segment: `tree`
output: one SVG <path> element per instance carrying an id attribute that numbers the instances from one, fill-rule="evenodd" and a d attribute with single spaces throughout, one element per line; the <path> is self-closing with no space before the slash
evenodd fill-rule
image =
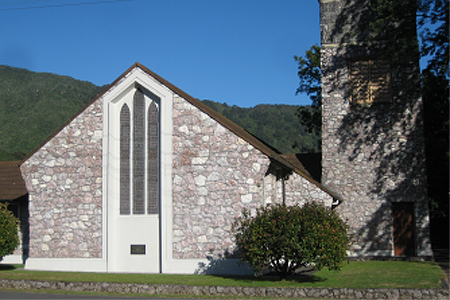
<path id="1" fill-rule="evenodd" d="M 321 130 L 321 105 L 322 101 L 321 84 L 320 52 L 320 48 L 318 45 L 314 45 L 305 53 L 305 57 L 294 56 L 294 58 L 298 63 L 298 74 L 300 81 L 298 89 L 297 87 L 296 95 L 299 93 L 305 93 L 310 97 L 312 104 L 309 109 L 298 108 L 297 115 L 299 122 L 307 128 L 310 133 L 314 132 L 320 134 Z"/>
<path id="2" fill-rule="evenodd" d="M 438 248 L 443 248 L 448 247 L 449 241 L 449 202 L 448 198 L 449 184 L 449 97 L 449 87 L 448 80 L 443 76 L 439 76 L 432 70 L 427 69 L 422 72 L 422 77 L 424 117 L 424 125 L 425 145 L 427 169 L 428 193 L 431 221 L 430 225 L 431 238 L 433 247 Z"/>
<path id="3" fill-rule="evenodd" d="M 417 12 L 417 26 L 420 38 L 420 57 L 429 57 L 426 69 L 431 70 L 438 76 L 444 76 L 448 79 L 449 73 L 449 0 L 413 0 L 405 1 L 383 0 L 371 0 L 365 14 L 371 14 L 362 18 L 358 28 L 354 35 L 366 36 L 369 31 L 372 39 L 385 41 L 390 50 L 385 52 L 393 59 L 392 55 L 400 56 L 404 54 L 404 48 L 411 48 L 411 31 L 416 30 L 416 24 L 398 24 L 392 21 L 395 15 L 395 19 L 412 20 L 407 16 L 414 12 Z M 298 65 L 299 86 L 295 93 L 306 93 L 311 99 L 313 107 L 320 107 L 322 99 L 321 90 L 320 47 L 314 44 L 303 56 L 293 56 Z M 303 120 L 299 119 L 301 123 L 307 124 L 312 128 L 320 128 L 321 118 L 307 118 Z M 363 7 L 357 7 L 358 10 L 363 11 Z"/>
<path id="4" fill-rule="evenodd" d="M 241 259 L 252 267 L 256 274 L 261 274 L 266 269 L 274 271 L 279 275 L 280 279 L 284 279 L 294 274 L 299 268 L 312 265 L 319 270 L 326 267 L 332 270 L 339 270 L 344 259 L 349 241 L 347 234 L 348 227 L 335 211 L 313 202 L 301 206 L 288 206 L 281 204 L 263 206 L 256 210 L 256 214 L 254 218 L 249 211 L 244 209 L 242 218 L 237 218 L 233 226 L 237 245 L 241 255 Z"/>
<path id="5" fill-rule="evenodd" d="M 449 203 L 448 199 L 449 183 L 449 69 L 449 0 L 421 0 L 418 11 L 418 25 L 420 30 L 421 50 L 421 55 L 428 58 L 426 66 L 422 72 L 422 92 L 424 107 L 424 129 L 426 145 L 426 151 L 428 186 L 428 194 L 430 203 L 432 238 L 434 247 L 447 247 L 449 234 L 448 224 L 449 220 Z M 441 236 L 433 236 L 437 232 L 441 233 Z"/>
<path id="6" fill-rule="evenodd" d="M 369 31 L 371 39 L 384 41 L 388 46 L 387 54 L 391 60 L 396 61 L 403 55 L 411 55 L 404 50 L 409 48 L 412 42 L 410 38 L 412 30 L 417 30 L 419 36 L 420 56 L 427 59 L 426 65 L 422 72 L 422 95 L 424 111 L 424 123 L 428 186 L 430 200 L 431 222 L 431 227 L 448 229 L 449 209 L 448 195 L 449 187 L 449 176 L 448 172 L 449 160 L 449 0 L 411 0 L 405 1 L 383 0 L 370 0 L 368 8 L 360 7 L 353 7 L 354 11 L 364 12 L 361 23 L 355 34 L 366 38 Z M 300 83 L 296 93 L 303 92 L 311 95 L 312 105 L 320 107 L 322 98 L 320 94 L 321 79 L 316 70 L 320 64 L 320 52 L 318 46 L 314 45 L 307 53 L 305 57 L 294 57 L 298 63 Z M 302 124 L 309 124 L 310 128 L 321 128 L 321 117 L 300 116 Z M 407 20 L 409 14 L 417 13 L 417 25 L 410 22 L 403 24 L 392 22 L 393 18 Z M 439 230 L 443 235 L 435 238 L 433 243 L 442 243 L 442 246 L 448 246 L 448 231 Z M 306 86 L 311 82 L 312 89 Z M 351 16 L 343 15 L 343 19 Z"/>
<path id="7" fill-rule="evenodd" d="M 430 56 L 425 70 L 432 71 L 439 76 L 445 76 L 447 80 L 449 76 L 449 0 L 421 0 L 418 10 L 418 26 L 420 30 L 421 46 L 421 54 L 423 57 Z"/>
<path id="8" fill-rule="evenodd" d="M 19 220 L 14 216 L 12 212 L 7 209 L 7 204 L 0 203 L 0 259 L 8 255 L 12 254 L 19 244 L 19 239 L 18 232 Z"/>
<path id="9" fill-rule="evenodd" d="M 317 106 L 321 104 L 322 97 L 321 92 L 321 79 L 320 56 L 320 47 L 316 44 L 306 51 L 305 57 L 294 56 L 294 60 L 298 62 L 298 74 L 300 81 L 299 87 L 297 88 L 296 95 L 299 93 L 305 93 L 310 97 L 312 101 L 312 105 Z"/>

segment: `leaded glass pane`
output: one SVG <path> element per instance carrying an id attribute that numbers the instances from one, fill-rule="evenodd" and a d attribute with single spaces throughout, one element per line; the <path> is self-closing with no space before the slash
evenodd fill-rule
<path id="1" fill-rule="evenodd" d="M 147 206 L 148 214 L 158 214 L 159 210 L 159 114 L 158 109 L 154 101 L 150 105 L 148 112 L 148 179 L 148 202 Z"/>
<path id="2" fill-rule="evenodd" d="M 130 112 L 127 104 L 124 104 L 121 110 L 120 115 L 120 214 L 130 214 Z"/>
<path id="3" fill-rule="evenodd" d="M 145 141 L 145 101 L 143 92 L 139 89 L 137 89 L 134 96 L 133 103 L 133 214 L 144 214 L 145 212 L 144 200 L 145 192 Z"/>

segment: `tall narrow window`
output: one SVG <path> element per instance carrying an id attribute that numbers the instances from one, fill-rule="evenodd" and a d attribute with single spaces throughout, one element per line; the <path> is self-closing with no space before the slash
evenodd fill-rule
<path id="1" fill-rule="evenodd" d="M 351 86 L 351 90 L 352 104 L 366 104 L 390 102 L 391 100 L 391 77 L 390 66 L 388 62 L 384 60 L 374 60 L 367 59 L 363 60 L 359 60 L 351 61 L 349 65 L 349 70 Z"/>
<path id="2" fill-rule="evenodd" d="M 144 214 L 145 212 L 145 171 L 145 101 L 143 92 L 139 89 L 137 89 L 134 96 L 133 103 L 133 214 Z"/>
<path id="3" fill-rule="evenodd" d="M 120 114 L 120 214 L 130 214 L 130 112 L 126 103 L 122 107 Z"/>
<path id="4" fill-rule="evenodd" d="M 160 139 L 160 131 L 159 98 L 149 93 L 147 97 L 140 88 L 136 88 L 132 102 L 132 108 L 129 107 L 130 103 L 123 105 L 120 111 L 120 214 L 125 215 L 134 214 L 139 215 L 146 214 L 158 214 L 160 209 Z"/>
<path id="5" fill-rule="evenodd" d="M 148 112 L 148 168 L 147 173 L 148 179 L 148 199 L 147 208 L 148 214 L 158 214 L 159 210 L 159 142 L 159 115 L 158 108 L 154 101 L 150 105 Z"/>

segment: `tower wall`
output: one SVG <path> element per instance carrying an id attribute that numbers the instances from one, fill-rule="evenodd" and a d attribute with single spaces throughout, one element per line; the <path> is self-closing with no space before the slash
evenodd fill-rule
<path id="1" fill-rule="evenodd" d="M 352 256 L 380 256 L 403 255 L 430 256 L 431 252 L 429 237 L 429 221 L 427 199 L 422 109 L 416 32 L 410 37 L 411 47 L 398 55 L 391 55 L 391 42 L 372 39 L 371 31 L 361 25 L 367 22 L 371 15 L 367 1 L 320 0 L 322 43 L 321 53 L 322 77 L 322 182 L 342 195 L 345 201 L 337 208 L 343 218 L 348 220 L 353 235 Z M 399 202 L 411 207 L 414 212 L 411 217 L 413 248 L 412 252 L 398 252 L 401 245 L 398 236 L 400 229 L 398 223 L 394 224 L 395 206 Z"/>

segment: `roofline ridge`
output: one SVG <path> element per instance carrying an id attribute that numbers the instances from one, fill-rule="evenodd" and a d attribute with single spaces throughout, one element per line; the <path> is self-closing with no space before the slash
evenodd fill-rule
<path id="1" fill-rule="evenodd" d="M 124 72 L 101 92 L 89 102 L 64 124 L 53 134 L 42 143 L 32 152 L 23 159 L 20 164 L 21 165 L 33 155 L 67 126 L 71 122 L 96 101 L 103 96 L 113 87 L 129 74 L 136 68 L 139 68 L 172 91 L 208 115 L 235 134 L 249 143 L 270 158 L 274 159 L 288 168 L 292 170 L 334 197 L 336 195 L 323 185 L 312 178 L 294 166 L 284 158 L 281 155 L 280 151 L 269 145 L 234 122 L 219 113 L 202 102 L 198 99 L 193 97 L 149 69 L 139 62 L 136 62 Z"/>

